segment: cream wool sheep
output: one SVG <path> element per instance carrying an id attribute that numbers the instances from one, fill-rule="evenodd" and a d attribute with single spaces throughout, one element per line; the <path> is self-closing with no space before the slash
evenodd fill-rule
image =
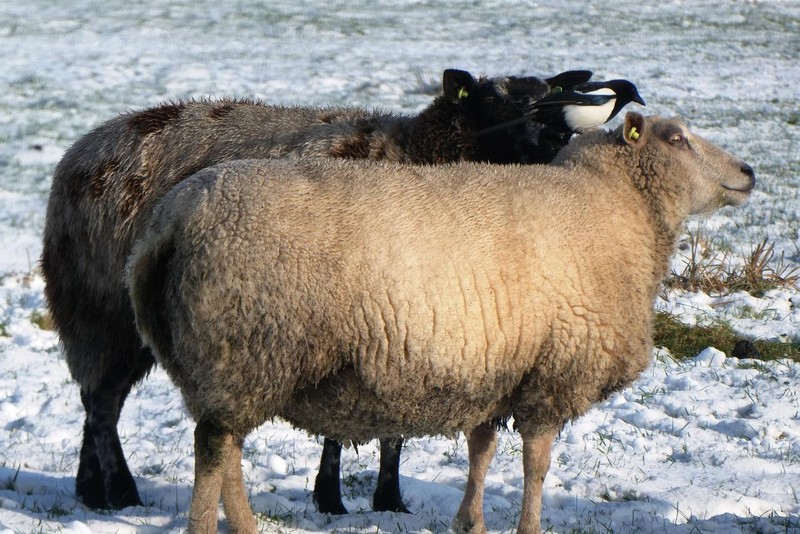
<path id="1" fill-rule="evenodd" d="M 362 439 L 387 436 L 468 433 L 470 466 L 466 494 L 453 524 L 456 532 L 486 532 L 481 507 L 484 479 L 497 439 L 484 422 L 494 417 L 512 415 L 523 440 L 524 491 L 518 533 L 539 533 L 542 483 L 549 466 L 551 444 L 564 422 L 585 412 L 592 404 L 633 381 L 650 362 L 652 305 L 678 235 L 687 216 L 745 202 L 755 184 L 753 169 L 690 131 L 680 121 L 629 113 L 621 129 L 586 134 L 563 150 L 554 166 L 493 166 L 469 163 L 427 167 L 336 161 L 241 161 L 203 170 L 171 191 L 156 209 L 146 234 L 135 247 L 128 264 L 130 292 L 140 333 L 183 394 L 188 409 L 195 421 L 196 476 L 189 521 L 190 532 L 214 532 L 220 495 L 233 532 L 257 531 L 246 498 L 240 465 L 242 439 L 249 431 L 275 415 L 307 430 L 336 437 Z"/>

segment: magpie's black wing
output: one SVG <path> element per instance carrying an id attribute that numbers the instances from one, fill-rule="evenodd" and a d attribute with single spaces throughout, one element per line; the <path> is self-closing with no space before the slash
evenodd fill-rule
<path id="1" fill-rule="evenodd" d="M 548 95 L 540 99 L 533 103 L 532 108 L 535 109 L 557 106 L 573 105 L 586 106 L 600 106 L 616 98 L 616 94 L 589 94 L 574 90 L 566 90 Z"/>

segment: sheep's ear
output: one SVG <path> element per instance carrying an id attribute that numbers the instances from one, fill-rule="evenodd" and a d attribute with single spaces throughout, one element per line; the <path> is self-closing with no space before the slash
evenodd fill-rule
<path id="1" fill-rule="evenodd" d="M 648 133 L 645 123 L 645 119 L 642 115 L 636 112 L 628 112 L 625 117 L 625 120 L 622 132 L 624 141 L 628 144 L 634 146 L 641 146 L 645 143 Z"/>
<path id="2" fill-rule="evenodd" d="M 467 98 L 477 85 L 477 81 L 469 72 L 456 69 L 446 69 L 443 74 L 443 91 L 446 96 L 456 101 Z"/>

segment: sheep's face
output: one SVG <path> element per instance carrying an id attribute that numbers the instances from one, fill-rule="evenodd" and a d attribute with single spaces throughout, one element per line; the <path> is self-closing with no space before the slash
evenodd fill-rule
<path id="1" fill-rule="evenodd" d="M 444 95 L 457 103 L 460 123 L 464 126 L 464 133 L 474 134 L 522 117 L 530 113 L 533 103 L 549 93 L 551 85 L 537 77 L 504 77 L 475 79 L 469 72 L 451 69 L 444 72 L 443 80 Z M 549 163 L 558 152 L 569 140 L 557 132 L 531 120 L 483 133 L 475 137 L 478 153 L 474 159 L 496 163 Z"/>
<path id="2" fill-rule="evenodd" d="M 444 71 L 443 80 L 444 94 L 457 101 L 471 117 L 478 127 L 489 127 L 519 118 L 531 111 L 533 103 L 549 93 L 550 88 L 547 82 L 537 77 L 504 77 L 475 79 L 469 72 L 452 69 Z"/>
<path id="3" fill-rule="evenodd" d="M 755 177 L 753 169 L 739 158 L 725 151 L 701 137 L 690 132 L 685 124 L 676 118 L 668 119 L 659 116 L 643 117 L 639 113 L 631 112 L 627 114 L 623 130 L 624 141 L 636 148 L 649 147 L 662 155 L 658 158 L 667 165 L 669 176 L 674 180 L 685 178 L 687 192 L 689 199 L 689 214 L 699 214 L 708 213 L 727 205 L 737 206 L 748 199 L 755 185 Z"/>

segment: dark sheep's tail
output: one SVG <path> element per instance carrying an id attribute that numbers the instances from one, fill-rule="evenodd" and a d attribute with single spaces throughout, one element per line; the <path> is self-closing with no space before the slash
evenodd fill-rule
<path id="1" fill-rule="evenodd" d="M 129 292 L 139 332 L 145 343 L 153 350 L 157 360 L 167 359 L 173 350 L 172 330 L 169 318 L 166 294 L 168 281 L 170 273 L 169 264 L 176 251 L 175 243 L 172 231 L 152 232 L 135 246 L 128 262 L 127 277 Z"/>

